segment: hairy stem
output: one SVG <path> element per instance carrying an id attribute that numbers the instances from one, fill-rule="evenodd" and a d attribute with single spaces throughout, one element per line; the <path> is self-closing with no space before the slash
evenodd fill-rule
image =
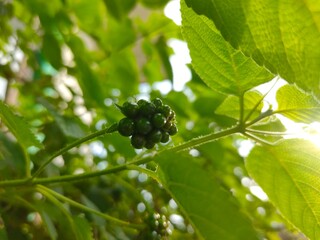
<path id="1" fill-rule="evenodd" d="M 177 152 L 190 149 L 200 145 L 214 141 L 220 138 L 224 137 L 237 133 L 241 132 L 241 126 L 237 125 L 237 126 L 218 132 L 209 134 L 198 138 L 195 138 L 187 142 L 177 146 L 171 148 L 163 151 L 173 152 Z"/>
<path id="2" fill-rule="evenodd" d="M 232 134 L 241 132 L 241 126 L 237 125 L 235 127 L 218 132 L 209 134 L 198 138 L 193 139 L 187 142 L 171 148 L 146 156 L 141 156 L 141 158 L 138 158 L 125 164 L 113 167 L 100 171 L 75 175 L 69 175 L 61 176 L 46 178 L 39 178 L 12 180 L 4 181 L 0 182 L 0 187 L 7 187 L 22 186 L 28 184 L 32 185 L 37 184 L 49 184 L 65 182 L 79 181 L 90 178 L 104 175 L 114 173 L 125 170 L 128 170 L 128 166 L 144 164 L 153 160 L 155 156 L 167 152 L 175 152 L 184 151 L 197 146 L 214 141 L 220 138 L 228 136 Z"/>
<path id="3" fill-rule="evenodd" d="M 77 140 L 61 149 L 54 154 L 42 164 L 32 176 L 31 179 L 33 179 L 37 177 L 44 169 L 48 164 L 52 162 L 53 159 L 65 153 L 69 150 L 77 146 L 81 145 L 81 144 L 97 137 L 100 136 L 107 134 L 107 133 L 111 133 L 117 130 L 117 124 L 113 124 L 108 128 L 103 129 L 99 131 L 93 133 L 83 138 Z"/>

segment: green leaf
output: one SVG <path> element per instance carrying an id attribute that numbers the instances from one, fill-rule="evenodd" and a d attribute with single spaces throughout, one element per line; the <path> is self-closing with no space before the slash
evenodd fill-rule
<path id="1" fill-rule="evenodd" d="M 287 219 L 307 235 L 311 239 L 315 240 L 320 239 L 320 206 L 317 201 L 320 197 L 320 150 L 310 142 L 303 140 L 294 139 L 292 140 L 285 140 L 275 146 L 256 146 L 249 155 L 246 161 L 246 166 L 250 174 L 264 190 L 270 199 Z"/>
<path id="2" fill-rule="evenodd" d="M 83 217 L 77 216 L 73 216 L 73 226 L 75 230 L 77 236 L 76 239 L 79 240 L 93 240 L 93 235 L 91 227 L 88 221 Z"/>
<path id="3" fill-rule="evenodd" d="M 16 179 L 24 176 L 26 167 L 26 162 L 23 150 L 21 146 L 15 142 L 14 142 L 4 134 L 0 132 L 0 180 Z"/>
<path id="4" fill-rule="evenodd" d="M 250 91 L 244 94 L 244 102 L 243 106 L 244 116 L 245 117 L 251 114 L 250 118 L 248 119 L 250 120 L 254 119 L 260 115 L 263 107 L 263 103 L 261 100 L 263 99 L 263 95 L 257 91 Z M 239 101 L 240 101 L 239 97 L 235 96 L 228 96 L 223 103 L 219 106 L 215 112 L 217 114 L 219 114 L 227 116 L 236 119 L 240 119 L 240 105 Z M 252 110 L 253 112 L 251 115 Z"/>
<path id="5" fill-rule="evenodd" d="M 207 17 L 198 15 L 182 1 L 181 4 L 183 24 L 183 34 L 188 43 L 192 60 L 192 64 L 199 75 L 208 86 L 215 90 L 225 93 L 239 96 L 248 90 L 258 85 L 268 81 L 274 76 L 267 71 L 267 70 L 259 66 L 251 59 L 243 55 L 241 51 L 234 49 L 230 44 L 225 41 L 213 23 Z"/>
<path id="6" fill-rule="evenodd" d="M 146 6 L 146 7 L 153 8 L 159 8 L 164 6 L 169 0 L 141 0 L 142 4 Z"/>
<path id="7" fill-rule="evenodd" d="M 8 240 L 8 238 L 5 226 L 4 227 L 3 223 L 1 223 L 0 232 L 0 239 L 4 240 Z M 0 220 L 2 221 L 1 217 Z"/>
<path id="8" fill-rule="evenodd" d="M 162 35 L 173 37 L 174 35 L 177 39 L 181 34 L 180 30 L 174 22 L 162 14 L 157 11 L 153 12 L 152 11 L 146 20 L 144 20 L 140 18 L 133 19 L 135 20 L 135 24 L 137 28 L 137 31 L 144 36 L 149 37 L 158 37 Z"/>
<path id="9" fill-rule="evenodd" d="M 58 0 L 51 0 L 49 5 L 46 1 L 39 0 L 35 0 L 33 1 L 28 1 L 24 2 L 24 5 L 28 7 L 30 10 L 31 11 L 36 14 L 40 14 L 50 16 L 52 17 L 59 12 L 59 10 L 63 7 L 63 3 L 62 2 Z"/>
<path id="10" fill-rule="evenodd" d="M 42 220 L 46 226 L 48 233 L 50 237 L 50 239 L 55 240 L 58 238 L 58 234 L 55 226 L 50 216 L 44 211 L 40 211 L 40 215 L 41 213 Z"/>
<path id="11" fill-rule="evenodd" d="M 125 19 L 119 22 L 114 19 L 110 18 L 108 20 L 108 29 L 104 32 L 100 33 L 101 43 L 101 44 L 106 51 L 111 53 L 118 52 L 124 49 L 132 44 L 136 41 L 136 33 L 134 28 L 133 23 L 130 19 Z"/>
<path id="12" fill-rule="evenodd" d="M 26 148 L 30 146 L 35 146 L 41 148 L 42 146 L 33 133 L 32 133 L 30 128 L 23 118 L 17 115 L 11 110 L 9 106 L 0 101 L 0 116 L 3 123 L 8 127 L 11 132 L 16 138 L 19 143 Z"/>
<path id="13" fill-rule="evenodd" d="M 233 200 L 231 194 L 223 190 L 219 184 L 203 169 L 194 162 L 190 156 L 186 155 L 169 153 L 170 155 L 163 154 L 157 159 L 160 167 L 158 174 L 162 185 L 166 188 L 191 222 L 195 228 L 197 233 L 205 239 L 242 240 L 258 239 L 256 234 L 246 217 L 240 213 L 238 207 Z"/>
<path id="14" fill-rule="evenodd" d="M 104 0 L 104 2 L 106 6 L 109 13 L 115 18 L 119 20 L 123 19 L 134 6 L 136 2 L 136 0 Z"/>
<path id="15" fill-rule="evenodd" d="M 276 97 L 278 104 L 278 108 L 275 112 L 283 115 L 289 118 L 294 121 L 298 122 L 309 123 L 316 121 L 320 121 L 320 103 L 310 94 L 301 91 L 293 85 L 286 85 L 282 87 L 277 91 Z"/>
<path id="16" fill-rule="evenodd" d="M 59 69 L 62 66 L 61 51 L 59 43 L 53 34 L 50 34 L 48 33 L 44 35 L 43 40 L 42 52 L 46 58 L 55 69 Z"/>
<path id="17" fill-rule="evenodd" d="M 104 18 L 106 18 L 106 10 L 102 1 L 98 0 L 93 0 L 89 1 L 85 0 L 69 0 L 68 3 L 69 11 L 73 12 L 77 25 L 83 30 L 88 33 L 95 33 L 104 30 L 103 25 Z"/>
<path id="18" fill-rule="evenodd" d="M 104 87 L 111 92 L 116 88 L 121 89 L 121 93 L 125 96 L 132 96 L 137 92 L 137 88 L 139 81 L 137 65 L 134 55 L 131 50 L 127 50 L 114 53 L 100 65 L 100 67 L 106 69 L 106 74 L 105 85 Z"/>
<path id="19" fill-rule="evenodd" d="M 259 136 L 259 138 L 263 139 L 269 142 L 275 142 L 283 138 L 283 135 L 277 133 L 283 133 L 287 130 L 283 124 L 279 119 L 274 116 L 271 116 L 250 127 L 250 130 L 253 130 L 252 134 Z M 265 134 L 270 132 L 272 134 L 267 134 Z M 273 132 L 274 133 L 276 134 L 272 135 Z"/>
<path id="20" fill-rule="evenodd" d="M 164 69 L 166 74 L 165 78 L 167 78 L 172 81 L 173 81 L 173 72 L 171 64 L 169 60 L 170 58 L 170 56 L 167 44 L 167 40 L 164 36 L 160 36 L 157 41 L 155 45 L 156 48 L 162 63 Z"/>
<path id="21" fill-rule="evenodd" d="M 99 80 L 90 67 L 87 62 L 85 62 L 82 58 L 78 57 L 76 59 L 76 63 L 79 70 L 79 76 L 78 81 L 81 88 L 83 92 L 84 96 L 86 102 L 90 107 L 98 105 L 102 105 L 104 100 L 103 95 L 103 88 L 102 88 Z"/>
<path id="22" fill-rule="evenodd" d="M 85 136 L 86 134 L 80 122 L 81 121 L 77 121 L 77 118 L 67 116 L 63 116 L 57 112 L 57 111 L 52 104 L 43 99 L 38 100 L 43 104 L 52 116 L 57 123 L 61 130 L 64 134 L 66 136 L 74 138 L 80 138 Z"/>
<path id="23" fill-rule="evenodd" d="M 295 83 L 305 90 L 320 93 L 319 83 L 320 75 L 319 69 L 320 61 L 320 20 L 319 16 L 320 2 L 309 0 L 304 1 L 288 0 L 282 0 L 276 1 L 272 0 L 260 1 L 240 0 L 242 1 L 228 0 L 187 0 L 188 5 L 192 6 L 200 14 L 204 14 L 212 19 L 226 40 L 230 42 L 232 46 L 241 50 L 248 56 L 252 57 L 259 65 L 267 67 L 272 73 L 277 74 L 291 83 Z"/>

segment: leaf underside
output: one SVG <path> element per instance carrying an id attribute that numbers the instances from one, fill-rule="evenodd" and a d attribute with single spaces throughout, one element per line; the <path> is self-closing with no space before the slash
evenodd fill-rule
<path id="1" fill-rule="evenodd" d="M 240 211 L 232 198 L 230 193 L 222 189 L 220 185 L 202 168 L 193 162 L 192 158 L 187 155 L 179 154 L 173 154 L 167 155 L 163 154 L 157 159 L 160 167 L 159 174 L 161 183 L 171 194 L 195 228 L 197 233 L 205 239 L 244 240 L 257 239 L 256 234 L 248 220 Z"/>
<path id="2" fill-rule="evenodd" d="M 246 161 L 246 166 L 249 173 L 265 191 L 270 199 L 278 208 L 284 216 L 286 218 L 297 227 L 311 239 L 315 240 L 320 239 L 320 206 L 319 202 L 320 196 L 320 150 L 309 141 L 298 139 L 285 140 L 275 146 L 256 146 L 249 155 Z"/>
<path id="3" fill-rule="evenodd" d="M 290 83 L 295 83 L 304 90 L 318 94 L 320 93 L 320 73 L 319 69 L 320 63 L 320 2 L 312 0 L 301 1 L 291 0 L 281 0 L 277 1 L 271 0 L 260 1 L 242 0 L 186 0 L 187 4 L 193 8 L 199 14 L 203 14 L 210 18 L 215 24 L 225 39 L 234 47 L 241 50 L 245 55 L 253 58 L 260 66 L 264 66 L 274 74 L 278 74 Z"/>
<path id="4" fill-rule="evenodd" d="M 239 96 L 248 90 L 272 79 L 273 75 L 264 68 L 256 64 L 252 59 L 247 57 L 240 51 L 235 49 L 227 42 L 223 38 L 220 33 L 216 28 L 212 21 L 206 17 L 198 15 L 182 1 L 181 6 L 183 26 L 183 34 L 188 44 L 192 59 L 192 63 L 196 71 L 205 83 L 214 90 L 224 93 Z"/>
<path id="5" fill-rule="evenodd" d="M 278 104 L 278 109 L 275 111 L 294 121 L 299 122 L 306 123 L 310 123 L 316 121 L 320 121 L 320 103 L 310 94 L 301 91 L 293 85 L 286 85 L 282 87 L 277 91 L 276 97 Z"/>

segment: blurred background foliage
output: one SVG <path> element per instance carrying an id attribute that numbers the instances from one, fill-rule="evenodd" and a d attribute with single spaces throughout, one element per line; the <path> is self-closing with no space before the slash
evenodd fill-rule
<path id="1" fill-rule="evenodd" d="M 164 14 L 165 7 L 175 1 L 159 0 L 0 0 L 0 68 L 1 98 L 27 121 L 44 148 L 29 147 L 26 151 L 30 154 L 33 169 L 37 169 L 44 159 L 74 140 L 116 122 L 121 118 L 121 114 L 114 104 L 120 104 L 129 99 L 151 98 L 160 97 L 176 111 L 179 127 L 179 134 L 165 146 L 157 147 L 161 149 L 235 124 L 235 119 L 216 114 L 216 110 L 227 96 L 212 91 L 202 82 L 189 65 L 184 66 L 188 74 L 173 69 L 173 59 L 176 49 L 172 48 L 174 40 L 183 46 L 180 27 Z M 72 217 L 65 217 L 65 212 L 60 209 L 58 204 L 41 194 L 20 188 L 3 191 L 0 187 L 0 239 L 75 239 L 73 233 L 78 231 L 77 239 L 199 239 L 183 213 L 162 186 L 144 173 L 131 170 L 73 183 L 63 183 L 51 185 L 52 189 L 80 203 L 120 219 L 135 223 L 144 223 L 147 227 L 141 230 L 118 226 L 105 221 L 100 217 L 82 212 L 70 206 L 64 210 Z M 261 239 L 301 239 L 290 228 L 267 200 L 256 197 L 250 190 L 254 184 L 245 171 L 243 158 L 238 152 L 244 139 L 234 136 L 190 150 L 190 154 L 195 162 L 204 169 L 228 191 L 232 191 L 242 210 L 252 221 Z M 84 144 L 55 159 L 40 177 L 58 176 L 92 171 L 122 164 L 129 161 L 141 152 L 131 148 L 129 140 L 114 133 Z M 2 125 L 0 136 L 0 180 L 16 179 L 25 177 L 25 152 Z M 181 79 L 189 74 L 191 79 Z M 155 168 L 151 163 L 146 168 Z"/>

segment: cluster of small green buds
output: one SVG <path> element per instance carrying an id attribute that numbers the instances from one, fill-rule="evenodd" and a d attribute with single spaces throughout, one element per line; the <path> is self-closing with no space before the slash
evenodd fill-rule
<path id="1" fill-rule="evenodd" d="M 116 105 L 126 117 L 120 120 L 118 124 L 118 132 L 123 136 L 131 137 L 131 143 L 134 148 L 139 149 L 145 148 L 152 149 L 158 142 L 164 143 L 168 142 L 170 137 L 171 136 L 176 134 L 178 130 L 176 125 L 175 112 L 171 108 L 171 107 L 162 103 L 161 99 L 157 98 L 150 101 L 140 99 L 137 103 L 131 102 L 125 102 L 122 106 Z"/>

